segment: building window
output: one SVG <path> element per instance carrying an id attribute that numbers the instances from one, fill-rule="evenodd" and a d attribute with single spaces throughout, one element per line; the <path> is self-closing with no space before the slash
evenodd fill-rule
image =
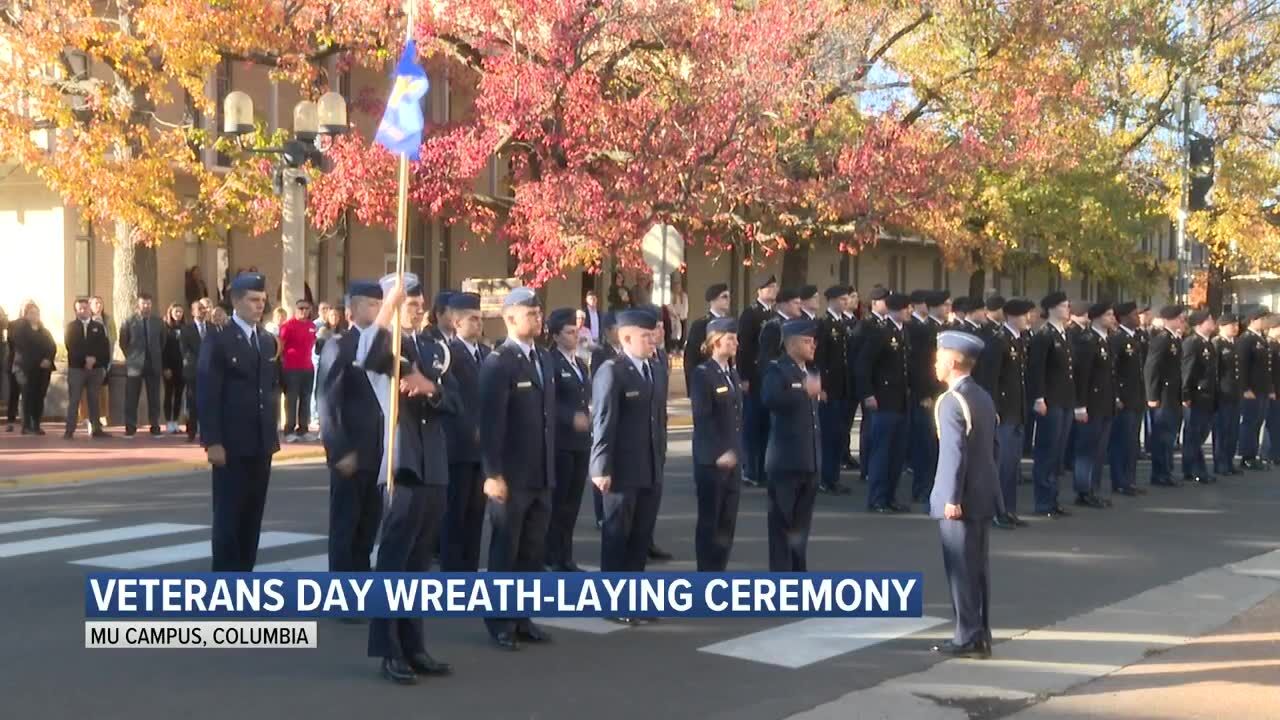
<path id="1" fill-rule="evenodd" d="M 75 238 L 74 255 L 74 294 L 78 297 L 84 297 L 92 294 L 92 272 L 93 240 L 90 229 L 90 233 L 80 234 Z"/>
<path id="2" fill-rule="evenodd" d="M 888 287 L 899 292 L 904 292 L 906 285 L 906 260 L 905 256 L 897 255 L 891 255 L 889 263 L 889 278 Z"/>

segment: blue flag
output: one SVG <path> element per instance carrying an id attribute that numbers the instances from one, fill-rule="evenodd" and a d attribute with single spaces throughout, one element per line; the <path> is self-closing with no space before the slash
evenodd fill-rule
<path id="1" fill-rule="evenodd" d="M 416 42 L 409 40 L 396 66 L 394 81 L 388 102 L 374 139 L 393 153 L 406 155 L 413 160 L 419 160 L 423 132 L 425 123 L 421 103 L 429 88 L 429 81 L 425 71 L 416 63 Z"/>

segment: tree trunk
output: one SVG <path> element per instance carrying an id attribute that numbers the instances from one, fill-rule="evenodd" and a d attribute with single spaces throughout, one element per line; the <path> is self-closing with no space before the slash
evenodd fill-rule
<path id="1" fill-rule="evenodd" d="M 780 287 L 797 289 L 806 283 L 809 261 L 809 253 L 810 247 L 808 243 L 797 243 L 789 240 L 788 246 L 784 252 L 782 269 L 780 281 Z"/>
<path id="2" fill-rule="evenodd" d="M 157 288 L 157 262 L 154 248 L 138 243 L 131 238 L 131 226 L 119 220 L 115 225 L 115 236 L 113 244 L 113 281 L 111 316 L 117 326 L 133 313 L 139 293 L 150 293 L 154 298 Z"/>
<path id="3" fill-rule="evenodd" d="M 1221 265 L 1211 264 L 1208 269 L 1206 280 L 1206 299 L 1207 305 L 1213 315 L 1217 316 L 1221 314 L 1226 294 L 1229 277 L 1225 268 Z"/>
<path id="4" fill-rule="evenodd" d="M 969 281 L 968 296 L 981 299 L 984 298 L 985 289 L 985 276 L 986 278 L 985 268 L 979 266 L 971 275 Z"/>

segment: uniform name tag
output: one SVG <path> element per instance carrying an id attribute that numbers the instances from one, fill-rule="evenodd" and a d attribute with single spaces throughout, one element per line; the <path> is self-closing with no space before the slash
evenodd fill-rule
<path id="1" fill-rule="evenodd" d="M 570 378 L 571 376 L 570 372 L 565 371 L 561 371 L 561 377 L 566 378 Z"/>
<path id="2" fill-rule="evenodd" d="M 715 391 L 718 394 L 727 393 L 729 389 L 727 386 L 720 386 L 722 387 L 717 387 Z"/>
<path id="3" fill-rule="evenodd" d="M 625 393 L 625 397 L 630 398 L 634 398 L 640 396 L 640 391 L 636 390 L 632 390 L 634 391 L 629 391 Z"/>
<path id="4" fill-rule="evenodd" d="M 517 383 L 517 388 L 523 389 L 532 387 L 532 381 L 521 381 Z"/>
<path id="5" fill-rule="evenodd" d="M 802 387 L 802 383 L 797 382 L 791 384 L 791 388 L 796 389 L 801 389 Z"/>

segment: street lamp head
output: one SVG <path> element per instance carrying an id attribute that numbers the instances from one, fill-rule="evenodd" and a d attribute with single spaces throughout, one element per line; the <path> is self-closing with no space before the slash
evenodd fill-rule
<path id="1" fill-rule="evenodd" d="M 226 96 L 223 102 L 224 120 L 222 130 L 224 134 L 237 136 L 249 133 L 254 130 L 254 114 L 252 98 L 243 91 L 233 91 Z"/>
<path id="2" fill-rule="evenodd" d="M 319 131 L 319 126 L 316 103 L 308 100 L 302 100 L 295 105 L 293 113 L 293 127 L 295 138 L 308 142 L 314 140 Z"/>
<path id="3" fill-rule="evenodd" d="M 348 131 L 347 108 L 344 98 L 338 93 L 334 91 L 328 91 L 321 96 L 316 103 L 317 109 L 318 129 L 321 134 L 332 135 L 344 134 Z"/>

